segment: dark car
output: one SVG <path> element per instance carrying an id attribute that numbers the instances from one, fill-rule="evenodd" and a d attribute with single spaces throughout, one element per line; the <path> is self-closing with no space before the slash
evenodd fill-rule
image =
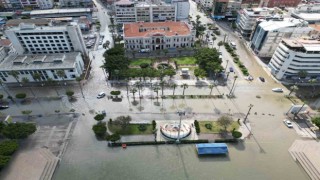
<path id="1" fill-rule="evenodd" d="M 6 109 L 10 107 L 6 105 L 0 105 L 0 110 Z"/>
<path id="2" fill-rule="evenodd" d="M 265 78 L 261 77 L 259 77 L 259 78 L 261 82 L 265 82 Z"/>
<path id="3" fill-rule="evenodd" d="M 231 72 L 235 72 L 234 71 L 233 67 L 229 67 L 229 71 Z"/>

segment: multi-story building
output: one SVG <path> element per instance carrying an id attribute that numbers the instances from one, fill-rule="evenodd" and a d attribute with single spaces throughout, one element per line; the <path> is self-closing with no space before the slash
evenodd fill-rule
<path id="1" fill-rule="evenodd" d="M 271 7 L 269 8 L 276 7 L 281 7 L 279 8 L 286 7 L 295 7 L 302 1 L 300 0 L 262 0 L 261 4 L 263 8 L 264 7 Z"/>
<path id="2" fill-rule="evenodd" d="M 214 18 L 218 19 L 225 18 L 229 18 L 229 20 L 232 19 L 232 20 L 237 17 L 237 11 L 241 9 L 241 0 L 216 0 L 214 3 L 213 7 L 214 13 Z"/>
<path id="3" fill-rule="evenodd" d="M 125 48 L 129 50 L 133 50 L 137 51 L 143 49 L 148 49 L 152 51 L 155 50 L 172 49 L 188 47 L 192 47 L 194 45 L 195 37 L 195 31 L 192 26 L 184 22 L 165 22 L 149 23 L 145 23 L 139 22 L 141 23 L 132 23 L 124 24 L 124 34 Z"/>
<path id="4" fill-rule="evenodd" d="M 5 83 L 15 83 L 18 81 L 8 72 L 13 71 L 18 72 L 18 79 L 27 78 L 31 82 L 44 82 L 50 79 L 54 81 L 70 80 L 74 80 L 82 74 L 84 70 L 84 63 L 80 52 L 72 52 L 70 53 L 59 54 L 43 55 L 10 55 L 0 63 L 0 79 Z M 39 80 L 35 80 L 32 75 L 36 73 L 39 74 L 41 79 Z M 57 71 L 64 71 L 65 77 L 59 77 Z"/>
<path id="5" fill-rule="evenodd" d="M 242 0 L 241 4 L 241 8 L 243 9 L 248 8 L 255 8 L 259 7 L 261 0 Z"/>
<path id="6" fill-rule="evenodd" d="M 15 50 L 12 45 L 11 41 L 8 39 L 0 39 L 0 62 L 1 62 L 10 54 L 16 53 L 15 52 Z"/>
<path id="7" fill-rule="evenodd" d="M 49 19 L 11 19 L 6 22 L 6 27 L 16 27 L 20 25 L 21 23 L 28 24 L 35 24 L 37 26 L 52 26 L 52 21 Z"/>
<path id="8" fill-rule="evenodd" d="M 291 16 L 295 18 L 302 19 L 306 21 L 310 24 L 313 24 L 320 23 L 320 3 L 315 3 L 317 4 L 302 4 L 300 5 L 291 12 Z"/>
<path id="9" fill-rule="evenodd" d="M 252 49 L 259 57 L 267 58 L 271 58 L 277 46 L 280 42 L 282 38 L 295 38 L 300 37 L 307 34 L 312 31 L 312 28 L 308 27 L 308 22 L 299 19 L 287 18 L 282 19 L 284 20 L 274 21 L 276 20 L 268 21 L 264 21 L 257 25 L 252 37 L 250 45 Z"/>
<path id="10" fill-rule="evenodd" d="M 253 8 L 251 9 L 244 9 L 239 11 L 238 14 L 236 22 L 238 28 L 243 37 L 247 39 L 250 38 L 251 34 L 254 29 L 256 22 L 258 18 L 263 18 L 269 16 L 273 11 L 274 13 L 274 9 L 266 8 Z"/>
<path id="11" fill-rule="evenodd" d="M 71 8 L 69 7 L 74 8 L 89 8 L 93 6 L 93 4 L 92 0 L 59 0 L 60 7 L 64 8 L 66 7 Z"/>
<path id="12" fill-rule="evenodd" d="M 76 51 L 86 54 L 86 48 L 83 39 L 81 31 L 78 25 L 56 26 L 44 26 L 38 27 L 33 24 L 20 24 L 19 27 L 14 27 L 9 29 L 5 31 L 6 36 L 10 39 L 15 49 L 18 54 L 41 54 L 62 53 L 66 53 Z"/>
<path id="13" fill-rule="evenodd" d="M 214 1 L 212 0 L 200 0 L 199 2 L 203 9 L 208 10 L 212 10 L 214 3 Z"/>
<path id="14" fill-rule="evenodd" d="M 30 12 L 31 19 L 32 18 L 50 18 L 67 17 L 77 17 L 85 16 L 89 19 L 91 20 L 92 18 L 92 9 L 88 8 L 75 8 L 71 9 L 57 9 L 39 10 L 34 10 Z"/>
<path id="15" fill-rule="evenodd" d="M 24 9 L 22 8 L 29 9 L 49 9 L 53 7 L 53 0 L 0 0 L 0 4 L 2 8 L 7 10 Z"/>
<path id="16" fill-rule="evenodd" d="M 173 21 L 180 20 L 188 19 L 189 13 L 189 2 L 168 2 L 170 3 L 162 2 L 152 2 L 148 1 L 142 2 L 136 2 L 128 0 L 121 0 L 114 3 L 115 9 L 115 22 L 119 24 L 135 22 L 161 22 L 169 20 Z"/>
<path id="17" fill-rule="evenodd" d="M 299 72 L 303 71 L 306 72 L 307 77 L 303 79 L 315 79 L 320 80 L 320 41 L 317 39 L 300 38 L 298 39 L 283 39 L 277 48 L 271 60 L 268 65 L 270 69 L 272 74 L 279 80 L 298 80 L 301 75 L 299 77 Z"/>

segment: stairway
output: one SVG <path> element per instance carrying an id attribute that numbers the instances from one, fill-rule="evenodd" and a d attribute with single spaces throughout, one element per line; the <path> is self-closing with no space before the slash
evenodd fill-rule
<path id="1" fill-rule="evenodd" d="M 304 169 L 312 180 L 320 180 L 320 156 L 316 154 L 320 151 L 320 144 L 315 141 L 310 141 L 296 140 L 289 149 L 289 152 L 293 159 L 299 163 Z"/>
<path id="2" fill-rule="evenodd" d="M 42 148 L 40 151 L 40 153 L 47 161 L 42 173 L 40 177 L 40 180 L 51 180 L 52 177 L 57 165 L 59 161 L 59 158 L 58 158 L 51 153 L 49 149 L 45 148 Z"/>

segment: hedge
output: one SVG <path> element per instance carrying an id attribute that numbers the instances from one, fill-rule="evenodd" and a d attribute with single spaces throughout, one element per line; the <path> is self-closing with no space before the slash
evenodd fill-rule
<path id="1" fill-rule="evenodd" d="M 15 140 L 6 140 L 0 143 L 0 155 L 7 156 L 9 156 L 13 154 L 18 148 L 19 147 L 17 141 Z"/>
<path id="2" fill-rule="evenodd" d="M 125 145 L 130 146 L 147 145 L 154 145 L 171 144 L 176 144 L 176 141 L 142 141 L 140 142 L 129 142 L 113 143 L 109 143 L 108 146 L 113 147 L 118 147 L 123 145 L 121 144 L 127 144 Z M 182 140 L 181 139 L 180 144 L 187 144 L 204 143 L 208 143 L 208 140 L 206 139 L 200 139 L 198 140 Z"/>

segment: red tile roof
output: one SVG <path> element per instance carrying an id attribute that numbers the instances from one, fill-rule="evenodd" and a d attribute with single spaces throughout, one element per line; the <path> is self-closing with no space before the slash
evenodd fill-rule
<path id="1" fill-rule="evenodd" d="M 185 35 L 189 35 L 191 33 L 189 28 L 187 24 L 183 22 L 174 22 L 171 21 L 167 22 L 163 22 L 145 23 L 147 22 L 132 23 L 124 24 L 124 37 L 146 37 L 152 35 L 156 37 L 157 33 L 163 35 L 162 34 L 166 36 Z M 149 29 L 146 31 L 139 31 L 140 28 L 144 28 Z M 153 30 L 151 28 L 158 28 Z M 168 29 L 169 30 L 164 30 L 164 28 Z M 161 28 L 163 29 L 158 29 Z"/>
<path id="2" fill-rule="evenodd" d="M 0 46 L 2 47 L 6 47 L 10 46 L 11 42 L 9 39 L 0 39 Z"/>

